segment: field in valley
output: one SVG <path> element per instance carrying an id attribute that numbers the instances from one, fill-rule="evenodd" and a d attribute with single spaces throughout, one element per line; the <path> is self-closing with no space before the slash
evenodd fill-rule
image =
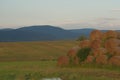
<path id="1" fill-rule="evenodd" d="M 56 63 L 57 65 L 56 59 L 61 55 L 66 55 L 66 54 L 70 48 L 79 44 L 79 42 L 75 41 L 52 41 L 50 42 L 5 42 L 7 43 L 1 42 L 0 45 L 0 80 L 42 80 L 43 78 L 60 78 L 63 80 L 120 80 L 120 67 L 116 66 L 108 65 L 101 65 L 89 64 L 85 64 L 77 66 L 62 67 L 62 68 L 57 66 Z M 50 80 L 52 79 L 48 79 Z"/>
<path id="2" fill-rule="evenodd" d="M 52 59 L 56 59 L 61 55 L 66 55 L 66 54 L 71 47 L 72 49 L 72 47 L 77 45 L 78 44 L 80 43 L 76 41 L 49 41 L 47 42 L 0 42 L 0 61 L 30 61 L 45 60 Z"/>

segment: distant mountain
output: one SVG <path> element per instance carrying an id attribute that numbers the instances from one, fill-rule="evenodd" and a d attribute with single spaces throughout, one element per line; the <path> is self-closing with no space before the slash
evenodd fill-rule
<path id="1" fill-rule="evenodd" d="M 68 30 L 74 33 L 77 33 L 77 35 L 83 35 L 87 37 L 89 37 L 90 33 L 94 30 L 96 29 L 90 28 L 85 28 L 83 29 L 78 29 Z M 107 30 L 100 30 L 103 32 L 109 31 Z M 120 32 L 120 30 L 115 30 L 118 32 Z"/>
<path id="2" fill-rule="evenodd" d="M 10 28 L 6 28 L 4 29 L 0 29 L 0 31 L 7 31 L 14 30 Z"/>
<path id="3" fill-rule="evenodd" d="M 90 28 L 82 29 L 81 29 L 65 30 L 61 28 L 53 26 L 47 25 L 42 25 L 40 26 L 29 26 L 16 29 L 12 29 L 8 28 L 4 29 L 0 29 L 0 42 L 5 42 L 20 41 L 46 41 L 61 40 L 74 40 L 78 38 L 79 36 L 83 35 L 87 37 L 88 37 L 91 31 L 95 29 Z M 102 30 L 104 32 L 108 30 Z"/>
<path id="4" fill-rule="evenodd" d="M 79 35 L 83 35 L 88 37 L 91 32 L 92 31 L 96 29 L 88 28 L 84 28 L 86 29 L 78 29 L 68 30 Z"/>
<path id="5" fill-rule="evenodd" d="M 0 40 L 1 42 L 5 41 L 3 42 L 10 41 L 45 41 L 60 40 L 65 40 L 72 39 L 76 39 L 79 35 L 70 31 L 62 29 L 63 28 L 60 28 L 48 25 L 44 25 L 42 26 L 29 26 L 16 29 L 1 29 L 0 32 Z"/>
<path id="6" fill-rule="evenodd" d="M 77 34 L 75 34 L 69 31 L 65 30 L 61 28 L 48 25 L 43 25 L 45 26 L 35 26 L 25 27 L 17 29 L 17 30 L 31 32 L 41 34 L 41 33 L 53 36 L 54 37 L 53 40 L 55 39 L 59 40 L 60 39 L 71 39 L 77 37 Z M 51 36 L 46 36 L 49 37 Z"/>

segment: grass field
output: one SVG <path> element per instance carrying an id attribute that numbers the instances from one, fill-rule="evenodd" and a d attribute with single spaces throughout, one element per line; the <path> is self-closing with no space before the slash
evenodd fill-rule
<path id="1" fill-rule="evenodd" d="M 75 67 L 65 67 L 61 68 L 56 66 L 56 61 L 22 61 L 20 62 L 1 62 L 0 65 L 0 80 L 42 80 L 42 78 L 51 78 L 58 77 L 62 79 L 63 80 L 120 80 L 120 68 L 118 67 L 109 66 L 108 68 L 108 66 L 104 66 L 98 67 L 94 65 L 83 65 Z"/>
<path id="2" fill-rule="evenodd" d="M 100 65 L 90 64 L 86 64 L 75 66 L 64 67 L 62 68 L 57 66 L 56 64 L 56 58 L 61 55 L 65 55 L 70 48 L 79 44 L 79 42 L 73 41 L 54 41 L 52 42 L 14 42 L 0 43 L 0 80 L 41 80 L 44 78 L 60 78 L 63 80 L 120 80 L 120 67 L 116 66 L 108 65 Z M 54 58 L 55 60 L 53 60 Z"/>
<path id="3" fill-rule="evenodd" d="M 61 55 L 66 55 L 66 54 L 70 48 L 79 44 L 79 42 L 73 41 L 49 41 L 51 42 L 47 41 L 49 42 L 5 42 L 7 43 L 3 42 L 0 42 L 0 61 L 26 61 L 45 60 L 52 59 L 56 59 Z"/>

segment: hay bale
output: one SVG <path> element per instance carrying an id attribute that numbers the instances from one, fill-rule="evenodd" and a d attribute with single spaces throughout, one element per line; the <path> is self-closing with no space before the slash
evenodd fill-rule
<path id="1" fill-rule="evenodd" d="M 95 58 L 96 57 L 90 55 L 88 56 L 87 57 L 85 61 L 85 63 L 92 63 Z"/>
<path id="2" fill-rule="evenodd" d="M 72 57 L 70 58 L 74 58 L 75 57 L 77 53 L 80 48 L 79 46 L 76 46 L 72 48 L 68 51 L 67 56 Z"/>
<path id="3" fill-rule="evenodd" d="M 96 58 L 96 63 L 99 64 L 107 64 L 108 60 L 107 62 L 108 58 L 106 55 L 101 55 L 97 57 Z"/>
<path id="4" fill-rule="evenodd" d="M 79 46 L 82 48 L 89 47 L 90 47 L 90 41 L 88 40 L 85 40 L 81 41 Z"/>
<path id="5" fill-rule="evenodd" d="M 102 37 L 102 32 L 99 30 L 93 30 L 90 34 L 90 40 L 92 41 L 98 39 L 96 40 L 100 40 Z"/>
<path id="6" fill-rule="evenodd" d="M 93 40 L 91 43 L 91 49 L 96 49 L 101 48 L 101 40 Z"/>
<path id="7" fill-rule="evenodd" d="M 104 35 L 105 39 L 112 38 L 117 38 L 117 32 L 112 30 L 110 30 L 104 33 L 106 34 Z"/>
<path id="8" fill-rule="evenodd" d="M 120 66 L 120 56 L 113 56 L 111 59 L 110 57 L 109 64 L 114 65 Z"/>
<path id="9" fill-rule="evenodd" d="M 107 52 L 108 51 L 104 48 L 100 48 L 92 50 L 93 56 L 96 57 L 101 55 L 105 55 Z"/>
<path id="10" fill-rule="evenodd" d="M 57 61 L 57 65 L 61 67 L 63 66 L 67 66 L 69 63 L 69 57 L 67 56 L 60 56 Z"/>

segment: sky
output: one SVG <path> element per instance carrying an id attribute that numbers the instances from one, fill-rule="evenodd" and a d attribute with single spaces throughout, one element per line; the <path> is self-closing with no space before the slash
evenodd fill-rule
<path id="1" fill-rule="evenodd" d="M 35 25 L 49 25 L 58 26 L 65 29 L 74 29 L 87 28 L 106 29 L 119 29 L 120 31 L 120 0 L 0 0 L 0 28 L 14 28 L 26 26 Z"/>

